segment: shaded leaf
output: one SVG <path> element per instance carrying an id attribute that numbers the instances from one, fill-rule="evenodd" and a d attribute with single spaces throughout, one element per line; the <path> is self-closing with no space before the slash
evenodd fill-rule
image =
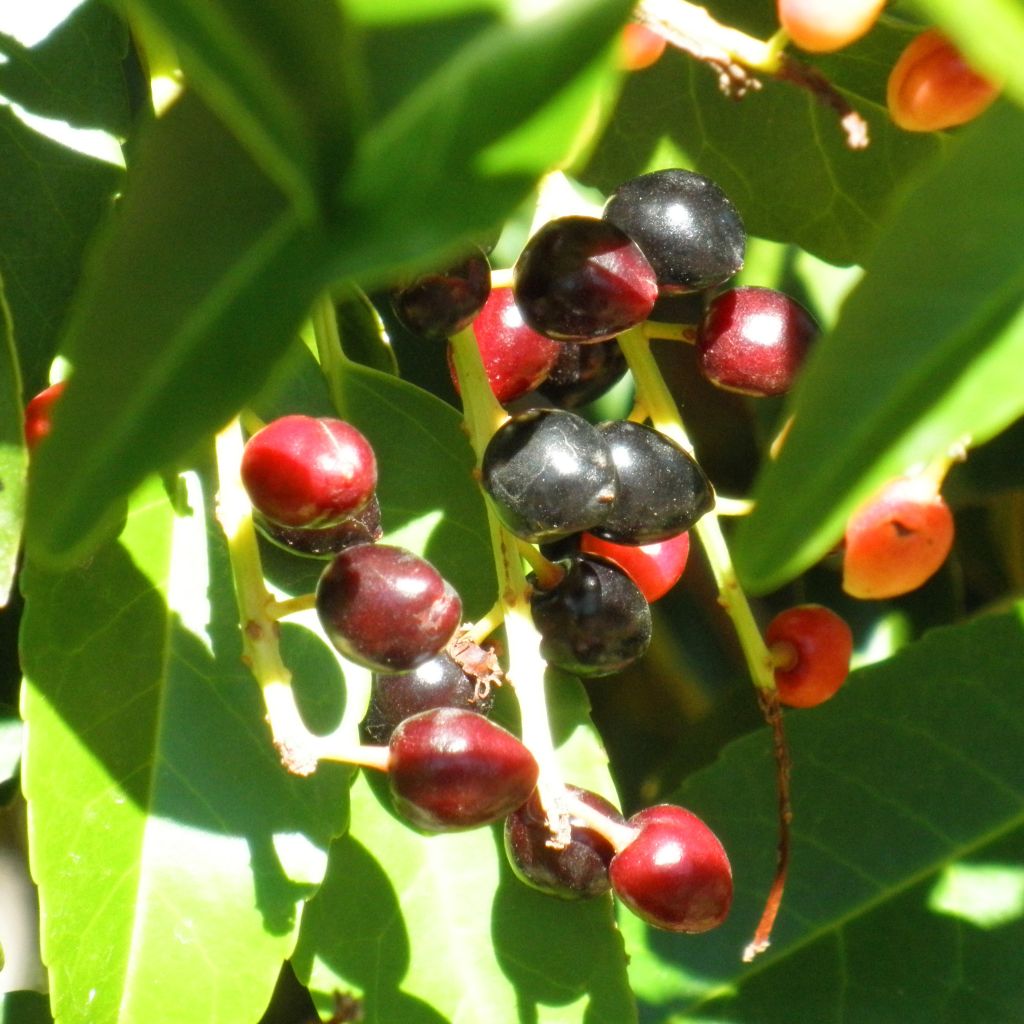
<path id="1" fill-rule="evenodd" d="M 964 438 L 980 444 L 1013 421 L 1024 408 L 1018 373 L 1024 359 L 1024 256 L 1019 245 L 1024 226 L 1024 114 L 1007 105 L 995 109 L 961 139 L 947 160 L 906 198 L 869 259 L 866 274 L 847 300 L 835 330 L 817 346 L 793 397 L 795 421 L 777 460 L 767 465 L 757 486 L 755 511 L 740 527 L 735 556 L 744 583 L 756 591 L 771 590 L 822 556 L 837 539 L 850 512 L 886 481 L 917 463 L 941 456 Z"/>
<path id="2" fill-rule="evenodd" d="M 16 571 L 24 517 L 25 486 L 28 460 L 24 437 L 20 370 L 3 282 L 0 278 L 0 609 L 7 604 Z"/>
<path id="3" fill-rule="evenodd" d="M 31 991 L 10 991 L 0 995 L 0 1024 L 52 1024 L 47 996 L 43 993 Z"/>

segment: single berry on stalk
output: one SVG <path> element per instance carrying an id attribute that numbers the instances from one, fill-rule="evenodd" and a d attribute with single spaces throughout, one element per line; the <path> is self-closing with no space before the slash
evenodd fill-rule
<path id="1" fill-rule="evenodd" d="M 395 291 L 392 296 L 392 305 L 396 315 L 408 330 L 423 337 L 443 340 L 468 326 L 484 306 L 491 289 L 490 265 L 482 250 L 474 247 L 473 251 L 460 262 L 441 271 L 424 273 Z"/>
<path id="2" fill-rule="evenodd" d="M 699 291 L 721 284 L 741 269 L 744 261 L 746 232 L 739 214 L 719 186 L 704 176 L 682 169 L 666 169 L 642 175 L 621 184 L 609 198 L 604 209 L 603 217 L 619 227 L 636 242 L 654 269 L 661 294 Z"/>
<path id="3" fill-rule="evenodd" d="M 361 733 L 368 742 L 387 745 L 395 728 L 406 718 L 423 711 L 441 707 L 457 707 L 487 716 L 493 705 L 493 694 L 478 693 L 477 681 L 467 673 L 444 651 L 409 672 L 386 674 L 375 673 L 372 678 L 370 698 L 366 714 L 360 726 Z"/>
<path id="4" fill-rule="evenodd" d="M 34 450 L 38 445 L 51 431 L 53 406 L 65 389 L 65 381 L 60 381 L 48 387 L 34 396 L 25 406 L 24 415 L 24 434 L 26 445 L 29 451 Z"/>
<path id="5" fill-rule="evenodd" d="M 618 481 L 615 500 L 602 522 L 590 528 L 595 535 L 620 543 L 647 544 L 667 539 L 687 530 L 714 506 L 714 495 L 708 478 L 694 458 L 678 444 L 654 428 L 630 421 L 610 421 L 597 427 L 609 446 Z"/>
<path id="6" fill-rule="evenodd" d="M 640 545 L 615 543 L 585 531 L 579 538 L 579 550 L 584 553 L 597 556 L 615 563 L 632 579 L 648 602 L 652 603 L 665 595 L 679 580 L 685 571 L 690 547 L 689 534 L 685 532 L 658 542 Z"/>
<path id="7" fill-rule="evenodd" d="M 616 475 L 608 445 L 596 427 L 578 415 L 564 410 L 540 409 L 513 416 L 496 431 L 486 447 L 482 461 L 482 485 L 502 523 L 518 537 L 533 542 L 550 541 L 591 527 L 604 520 L 616 494 Z"/>
<path id="8" fill-rule="evenodd" d="M 474 334 L 491 390 L 499 402 L 507 403 L 536 388 L 545 381 L 560 355 L 564 346 L 536 332 L 525 324 L 509 287 L 493 290 L 473 323 Z M 449 368 L 456 391 L 461 392 L 450 349 L 448 354 Z"/>
<path id="9" fill-rule="evenodd" d="M 512 734 L 473 711 L 455 708 L 436 708 L 420 712 L 402 721 L 393 731 L 389 744 L 388 780 L 396 811 L 416 828 L 429 832 L 446 832 L 472 828 L 500 820 L 524 803 L 535 788 L 539 769 L 530 751 Z"/>
<path id="10" fill-rule="evenodd" d="M 590 898 L 609 892 L 608 865 L 616 852 L 609 840 L 595 831 L 578 817 L 570 816 L 570 842 L 562 849 L 550 844 L 551 833 L 537 790 L 525 803 L 506 818 L 504 829 L 505 851 L 512 870 L 521 881 L 538 891 L 568 899 Z M 566 786 L 568 791 L 602 815 L 619 824 L 624 824 L 625 819 L 613 805 L 595 793 L 575 786 Z"/>
<path id="11" fill-rule="evenodd" d="M 657 283 L 651 265 L 633 241 L 615 225 L 597 218 L 570 216 L 549 221 L 531 237 L 513 268 L 513 285 L 516 302 L 527 324 L 540 333 L 560 341 L 591 342 L 606 340 L 646 320 L 657 296 Z"/>
<path id="12" fill-rule="evenodd" d="M 618 672 L 642 657 L 650 643 L 652 628 L 650 608 L 639 588 L 622 569 L 612 563 L 593 556 L 578 555 L 565 560 L 566 571 L 561 581 L 547 590 L 535 588 L 530 599 L 533 622 L 541 636 L 541 653 L 548 663 L 580 677 L 598 677 Z"/>
<path id="13" fill-rule="evenodd" d="M 831 52 L 844 48 L 863 36 L 873 27 L 885 5 L 886 0 L 778 0 L 777 8 L 780 24 L 797 47 L 806 51 L 818 53 Z"/>
<path id="14" fill-rule="evenodd" d="M 628 824 L 637 830 L 636 837 L 611 860 L 609 874 L 615 895 L 639 917 L 653 926 L 674 932 L 700 933 L 720 925 L 727 916 L 732 901 L 733 887 L 731 867 L 722 844 L 708 826 L 697 816 L 679 806 L 655 805 L 629 818 Z"/>
<path id="15" fill-rule="evenodd" d="M 336 525 L 358 513 L 374 496 L 377 480 L 377 466 L 373 450 L 366 438 L 353 425 L 337 419 L 290 415 L 274 420 L 251 436 L 244 447 L 240 470 L 242 481 L 254 508 L 266 519 L 285 528 L 322 528 Z"/>
<path id="16" fill-rule="evenodd" d="M 802 306 L 784 293 L 764 287 L 742 287 L 723 292 L 712 300 L 700 324 L 697 339 L 698 367 L 703 376 L 717 387 L 758 397 L 781 395 L 790 389 L 811 345 L 819 333 L 817 323 Z"/>
<path id="17" fill-rule="evenodd" d="M 836 693 L 848 676 L 853 645 L 852 632 L 844 619 L 829 609 L 813 603 L 785 609 L 770 622 L 765 632 L 765 640 L 775 663 L 774 676 L 780 702 L 790 707 L 809 708 L 824 702 Z"/>
<path id="18" fill-rule="evenodd" d="M 346 548 L 355 544 L 376 542 L 383 536 L 380 505 L 376 495 L 359 511 L 336 525 L 318 528 L 298 528 L 281 526 L 267 519 L 254 509 L 253 522 L 264 537 L 279 547 L 294 554 L 317 558 L 331 558 Z"/>
<path id="19" fill-rule="evenodd" d="M 410 671 L 441 652 L 453 636 L 461 621 L 461 601 L 454 590 L 430 563 L 405 549 L 389 545 L 362 544 L 342 550 L 324 569 L 316 589 L 316 610 L 327 637 L 340 653 L 351 660 L 379 672 Z"/>

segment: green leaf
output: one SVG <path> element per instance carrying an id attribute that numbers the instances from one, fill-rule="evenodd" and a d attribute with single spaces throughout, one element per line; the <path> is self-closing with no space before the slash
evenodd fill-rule
<path id="1" fill-rule="evenodd" d="M 1006 93 L 1020 105 L 1024 103 L 1024 70 L 1021 66 L 1020 55 L 1024 42 L 1024 12 L 1015 0 L 977 0 L 968 6 L 953 0 L 915 0 L 915 6 L 920 7 L 927 17 L 955 40 L 976 68 L 1002 83 Z"/>
<path id="2" fill-rule="evenodd" d="M 20 371 L 2 277 L 0 279 L 0 609 L 7 604 L 16 571 L 24 517 L 25 488 L 28 460 L 24 437 Z"/>
<path id="3" fill-rule="evenodd" d="M 692 777 L 673 798 L 702 816 L 719 834 L 732 859 L 736 888 L 735 906 L 724 926 L 703 936 L 687 937 L 656 933 L 624 918 L 633 980 L 651 1021 L 781 1024 L 796 1021 L 898 1021 L 910 1024 L 1011 1024 L 1024 1002 L 1024 970 L 1018 952 L 1024 933 L 1024 763 L 1017 755 L 1024 732 L 1019 667 L 1024 656 L 1024 605 L 1013 612 L 935 631 L 894 658 L 853 674 L 839 696 L 816 710 L 788 712 L 786 725 L 793 762 L 793 852 L 789 879 L 771 948 L 749 966 L 740 962 L 741 951 L 752 935 L 771 879 L 775 855 L 775 801 L 770 738 L 762 732 L 729 746 L 716 764 Z"/>
<path id="4" fill-rule="evenodd" d="M 778 460 L 766 467 L 755 491 L 756 509 L 739 530 L 735 559 L 744 583 L 756 591 L 773 589 L 821 557 L 836 540 L 852 510 L 886 481 L 919 462 L 940 456 L 965 439 L 977 444 L 993 436 L 1022 412 L 1024 400 L 1017 378 L 1024 359 L 1024 257 L 1020 245 L 1024 224 L 1024 113 L 1004 104 L 963 135 L 947 160 L 904 199 L 867 263 L 865 276 L 848 298 L 834 332 L 819 344 L 793 397 L 795 420 Z"/>
<path id="5" fill-rule="evenodd" d="M 0 106 L 0 219 L 5 227 L 0 236 L 0 269 L 15 330 L 24 384 L 29 397 L 46 386 L 48 369 L 57 348 L 58 332 L 66 315 L 71 296 L 81 277 L 83 254 L 124 175 L 117 168 L 86 157 L 36 133 L 21 122 L 8 107 Z"/>
<path id="6" fill-rule="evenodd" d="M 365 1002 L 366 1024 L 439 1024 L 453 1020 L 534 1021 L 538 1024 L 603 1021 L 627 1024 L 637 1016 L 625 979 L 622 943 L 614 927 L 610 898 L 568 903 L 535 893 L 517 881 L 507 866 L 498 829 L 425 837 L 410 830 L 377 800 L 386 787 L 364 777 L 353 786 L 352 833 L 333 845 L 326 881 L 306 909 L 294 960 L 297 975 L 310 986 L 321 1010 L 330 1010 L 332 992 L 355 990 Z M 563 677 L 551 683 L 549 693 L 565 763 L 574 782 L 611 795 L 603 754 L 589 723 L 587 701 L 579 682 Z"/>
<path id="7" fill-rule="evenodd" d="M 353 284 L 332 289 L 333 304 L 344 354 L 353 361 L 385 373 L 397 375 L 399 371 L 397 361 L 384 324 L 380 315 L 364 291 Z"/>
<path id="8" fill-rule="evenodd" d="M 52 1024 L 47 998 L 44 993 L 29 991 L 9 991 L 0 996 L 0 1024 Z"/>
<path id="9" fill-rule="evenodd" d="M 64 1023 L 159 1020 L 164 1024 L 232 1024 L 259 1019 L 295 938 L 299 904 L 320 882 L 330 838 L 345 827 L 349 770 L 331 765 L 302 780 L 285 773 L 271 744 L 257 685 L 242 663 L 237 611 L 223 537 L 210 520 L 213 498 L 209 474 L 188 471 L 179 480 L 174 503 L 159 482 L 150 480 L 133 500 L 121 539 L 98 550 L 86 566 L 58 575 L 30 563 L 23 577 L 26 602 L 21 641 L 25 673 L 22 706 L 28 732 L 22 779 L 30 810 L 30 860 L 42 907 L 42 945 L 56 1017 Z M 167 978 L 181 980 L 168 999 Z"/>
<path id="10" fill-rule="evenodd" d="M 0 64 L 0 93 L 37 115 L 66 121 L 78 128 L 101 128 L 117 136 L 127 136 L 130 125 L 129 96 L 122 65 L 129 48 L 128 34 L 123 23 L 107 5 L 96 0 L 87 0 L 43 40 L 29 49 L 11 37 L 0 35 L 0 53 L 7 60 Z"/>
<path id="11" fill-rule="evenodd" d="M 353 104 L 359 99 L 359 60 L 345 22 L 343 6 L 332 0 L 309 0 L 297 5 L 284 5 L 268 0 L 212 0 L 199 4 L 184 0 L 125 0 L 126 9 L 148 27 L 173 39 L 189 81 L 246 146 L 258 163 L 287 193 L 308 221 L 320 211 L 329 189 L 349 159 L 353 142 Z"/>
<path id="12" fill-rule="evenodd" d="M 265 379 L 298 328 L 321 282 L 315 269 L 324 262 L 318 240 L 303 231 L 282 196 L 197 98 L 187 95 L 156 123 L 143 143 L 126 192 L 92 260 L 61 350 L 75 368 L 54 420 L 53 434 L 34 462 L 27 539 L 39 556 L 69 562 L 93 545 L 96 525 L 112 501 L 130 492 L 148 473 L 182 455 L 200 438 L 220 428 Z"/>
<path id="13" fill-rule="evenodd" d="M 715 72 L 688 57 L 669 52 L 652 69 L 630 76 L 605 134 L 580 177 L 607 193 L 638 173 L 673 165 L 690 167 L 715 180 L 736 205 L 750 234 L 796 244 L 833 263 L 862 263 L 899 187 L 918 169 L 937 157 L 943 145 L 940 136 L 905 133 L 889 123 L 884 104 L 884 78 L 910 33 L 879 27 L 861 42 L 841 53 L 814 62 L 868 122 L 871 141 L 866 150 L 847 149 L 837 115 L 792 84 L 769 80 L 736 102 L 720 94 Z M 736 3 L 713 10 L 716 18 L 743 26 Z M 769 24 L 761 29 L 766 36 L 775 30 Z"/>

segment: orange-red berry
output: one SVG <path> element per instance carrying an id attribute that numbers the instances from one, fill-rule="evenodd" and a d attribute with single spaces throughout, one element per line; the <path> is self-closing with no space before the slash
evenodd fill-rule
<path id="1" fill-rule="evenodd" d="M 843 618 L 829 609 L 817 604 L 806 604 L 785 610 L 775 617 L 766 629 L 765 639 L 776 663 L 775 680 L 780 701 L 787 706 L 803 708 L 813 707 L 831 698 L 838 690 L 848 676 L 853 643 L 852 632 Z"/>
<path id="2" fill-rule="evenodd" d="M 777 9 L 780 24 L 798 48 L 811 52 L 831 52 L 849 45 L 867 33 L 873 26 L 885 5 L 885 0 L 778 0 Z"/>
<path id="3" fill-rule="evenodd" d="M 64 381 L 53 384 L 36 395 L 27 403 L 24 413 L 24 434 L 27 447 L 31 452 L 49 434 L 51 429 L 52 407 L 64 390 Z"/>
<path id="4" fill-rule="evenodd" d="M 665 37 L 645 25 L 632 21 L 623 28 L 620 47 L 619 66 L 626 71 L 637 71 L 651 66 L 658 61 L 666 49 L 667 43 Z"/>

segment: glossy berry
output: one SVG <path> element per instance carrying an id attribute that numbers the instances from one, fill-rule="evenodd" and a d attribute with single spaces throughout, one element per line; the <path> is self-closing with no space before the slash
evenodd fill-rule
<path id="1" fill-rule="evenodd" d="M 629 824 L 638 830 L 635 838 L 613 858 L 608 870 L 614 893 L 626 906 L 650 925 L 675 932 L 698 933 L 712 929 L 724 921 L 730 908 L 733 890 L 731 867 L 724 849 L 715 835 L 701 819 L 683 808 L 669 805 L 655 805 L 629 818 Z"/>
<path id="2" fill-rule="evenodd" d="M 816 322 L 801 305 L 782 292 L 762 287 L 742 287 L 723 292 L 712 300 L 699 327 L 697 342 L 698 367 L 705 378 L 720 388 L 759 397 L 781 395 L 790 389 L 812 343 L 819 333 Z"/>
<path id="3" fill-rule="evenodd" d="M 615 501 L 602 522 L 590 530 L 598 536 L 621 543 L 646 544 L 667 539 L 687 530 L 714 506 L 714 495 L 706 475 L 692 456 L 668 437 L 651 427 L 628 421 L 614 421 L 601 424 L 598 429 L 609 445 L 618 481 Z"/>
<path id="4" fill-rule="evenodd" d="M 360 511 L 374 495 L 377 479 L 377 467 L 373 450 L 366 438 L 352 425 L 340 420 L 299 415 L 288 415 L 275 420 L 257 432 L 246 443 L 241 462 L 241 479 L 255 509 L 266 519 L 285 527 L 316 528 L 336 525 Z"/>
<path id="5" fill-rule="evenodd" d="M 297 528 L 281 526 L 267 519 L 254 509 L 253 521 L 261 534 L 274 544 L 294 554 L 317 558 L 330 558 L 354 544 L 377 542 L 383 535 L 380 506 L 377 497 L 373 496 L 359 512 L 335 525 L 318 528 Z"/>
<path id="6" fill-rule="evenodd" d="M 530 238 L 513 269 L 514 295 L 525 321 L 535 330 L 555 340 L 586 342 L 605 340 L 646 320 L 657 296 L 656 275 L 642 252 L 624 232 L 609 222 L 597 218 L 570 216 L 548 222 Z"/>
<path id="7" fill-rule="evenodd" d="M 535 589 L 530 600 L 533 621 L 541 636 L 541 653 L 548 663 L 581 677 L 594 677 L 616 673 L 641 658 L 650 643 L 652 624 L 649 605 L 635 583 L 616 565 L 591 556 L 575 556 L 566 561 L 566 572 L 561 581 L 547 590 Z"/>
<path id="8" fill-rule="evenodd" d="M 387 745 L 395 728 L 406 718 L 426 710 L 442 707 L 455 707 L 487 715 L 493 705 L 493 694 L 477 695 L 477 681 L 469 676 L 445 651 L 409 672 L 396 674 L 373 674 L 368 709 L 360 727 L 361 733 L 368 742 Z"/>
<path id="9" fill-rule="evenodd" d="M 424 273 L 392 294 L 392 305 L 396 315 L 408 330 L 423 337 L 437 339 L 444 339 L 467 327 L 482 309 L 490 293 L 490 265 L 482 250 L 476 249 L 457 264 L 442 271 Z"/>
<path id="10" fill-rule="evenodd" d="M 939 31 L 932 29 L 922 33 L 909 43 L 890 72 L 887 84 L 887 105 L 892 121 L 905 130 L 923 132 L 945 129 L 968 122 L 984 111 L 995 99 L 999 91 L 996 85 L 973 70 L 958 49 Z"/>
<path id="11" fill-rule="evenodd" d="M 576 414 L 561 410 L 540 409 L 513 416 L 496 431 L 485 450 L 482 461 L 482 484 L 503 524 L 515 535 L 533 542 L 551 540 L 592 527 L 603 520 L 615 497 L 616 477 L 608 445 L 597 428 Z"/>
<path id="12" fill-rule="evenodd" d="M 535 788 L 539 769 L 531 753 L 515 736 L 471 710 L 451 708 L 425 710 L 402 721 L 390 738 L 388 780 L 396 811 L 414 826 L 428 832 L 456 831 L 484 825 L 501 819 L 525 802 Z"/>
<path id="13" fill-rule="evenodd" d="M 492 292 L 474 322 L 473 327 L 484 368 L 492 391 L 499 402 L 508 403 L 539 386 L 546 379 L 559 357 L 563 345 L 535 332 L 525 324 L 510 288 L 499 288 Z M 459 391 L 459 384 L 449 349 L 449 367 L 455 389 Z"/>
<path id="14" fill-rule="evenodd" d="M 631 21 L 622 31 L 618 61 L 619 67 L 626 71 L 639 71 L 651 66 L 659 60 L 666 48 L 667 42 L 664 36 L 643 24 Z"/>
<path id="15" fill-rule="evenodd" d="M 62 381 L 51 385 L 33 397 L 27 404 L 24 411 L 24 434 L 26 445 L 29 451 L 34 450 L 38 445 L 51 432 L 52 407 L 64 390 L 66 383 Z"/>
<path id="16" fill-rule="evenodd" d="M 635 241 L 654 268 L 662 294 L 697 291 L 721 284 L 743 267 L 746 234 L 742 221 L 734 206 L 717 185 L 702 175 L 684 169 L 667 169 L 639 176 L 624 183 L 607 200 L 603 217 L 618 226 Z"/>
<path id="17" fill-rule="evenodd" d="M 770 622 L 765 632 L 765 640 L 776 664 L 774 675 L 780 701 L 790 707 L 809 708 L 824 702 L 836 693 L 848 676 L 853 644 L 852 632 L 844 619 L 829 609 L 817 604 L 807 604 L 784 610 Z"/>
<path id="18" fill-rule="evenodd" d="M 886 0 L 777 0 L 779 22 L 796 46 L 808 52 L 831 52 L 844 48 L 863 36 L 872 28 L 885 5 Z"/>
<path id="19" fill-rule="evenodd" d="M 843 556 L 843 589 L 854 597 L 868 599 L 896 597 L 916 589 L 924 583 L 939 569 L 951 550 L 954 534 L 954 520 L 951 512 L 931 480 L 923 477 L 903 477 L 893 481 L 852 515 L 846 526 Z"/>
<path id="20" fill-rule="evenodd" d="M 455 633 L 461 621 L 461 603 L 457 594 L 430 563 L 403 548 L 377 544 L 363 544 L 345 549 L 332 560 L 321 575 L 316 590 L 316 610 L 327 637 L 340 653 L 354 662 L 381 672 L 409 671 L 439 654 Z"/>
<path id="21" fill-rule="evenodd" d="M 558 356 L 539 389 L 540 393 L 553 404 L 563 409 L 573 409 L 594 401 L 609 391 L 626 373 L 627 363 L 618 343 L 614 338 L 603 342 L 582 344 L 567 342 L 558 342 Z"/>
<path id="22" fill-rule="evenodd" d="M 568 899 L 590 898 L 609 892 L 608 865 L 616 852 L 610 842 L 576 817 L 570 816 L 570 842 L 564 849 L 550 846 L 551 833 L 536 790 L 527 801 L 506 818 L 504 829 L 505 851 L 512 870 L 521 881 L 538 891 Z M 567 786 L 571 793 L 606 817 L 623 825 L 625 820 L 614 806 L 595 793 L 572 786 Z"/>
<path id="23" fill-rule="evenodd" d="M 595 555 L 615 563 L 632 579 L 648 602 L 652 603 L 666 594 L 681 578 L 687 564 L 690 545 L 688 532 L 684 532 L 663 541 L 640 545 L 618 544 L 585 531 L 580 537 L 579 548 L 584 554 Z"/>

